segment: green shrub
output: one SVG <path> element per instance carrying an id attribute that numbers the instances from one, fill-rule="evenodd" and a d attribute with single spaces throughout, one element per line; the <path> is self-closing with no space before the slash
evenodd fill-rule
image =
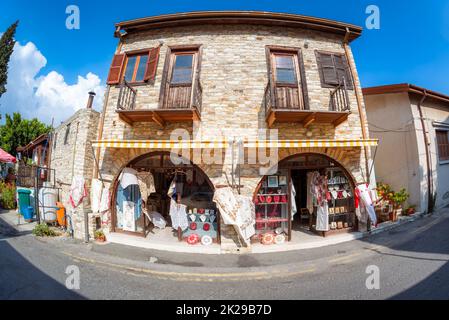
<path id="1" fill-rule="evenodd" d="M 55 237 L 59 235 L 54 231 L 46 224 L 38 224 L 40 225 L 36 225 L 36 226 L 33 231 L 32 230 L 33 235 L 40 237 Z"/>
<path id="2" fill-rule="evenodd" d="M 16 207 L 16 189 L 15 185 L 11 184 L 8 184 L 4 182 L 0 182 L 0 206 L 5 209 L 10 210 L 15 209 Z"/>

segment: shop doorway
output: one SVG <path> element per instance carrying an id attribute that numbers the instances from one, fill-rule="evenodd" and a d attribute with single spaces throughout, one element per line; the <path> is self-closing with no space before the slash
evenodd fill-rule
<path id="1" fill-rule="evenodd" d="M 220 243 L 220 217 L 213 201 L 214 187 L 205 173 L 198 167 L 180 156 L 173 161 L 169 152 L 155 152 L 138 157 L 129 163 L 123 168 L 114 185 L 112 204 L 112 232 L 130 234 L 160 241 L 165 239 L 170 242 L 185 241 L 192 234 L 198 235 L 199 240 L 206 236 L 214 243 Z M 182 228 L 175 228 L 169 211 L 173 209 L 173 203 L 180 204 L 176 207 L 185 211 L 181 216 L 188 218 L 181 223 Z"/>
<path id="2" fill-rule="evenodd" d="M 282 235 L 290 242 L 294 232 L 314 233 L 324 236 L 337 233 L 356 231 L 358 227 L 355 211 L 354 191 L 355 185 L 348 171 L 341 165 L 334 160 L 324 155 L 316 154 L 302 154 L 292 156 L 280 162 L 278 172 L 273 175 L 264 177 L 257 188 L 254 201 L 256 206 L 256 230 L 257 234 L 254 241 L 258 242 L 265 237 L 270 240 L 270 233 L 282 243 Z M 313 193 L 312 184 L 314 175 L 320 178 L 322 190 L 321 206 L 317 206 L 317 200 Z M 323 223 L 328 227 L 325 232 L 322 227 Z M 323 222 L 323 207 L 325 211 L 325 221 Z"/>

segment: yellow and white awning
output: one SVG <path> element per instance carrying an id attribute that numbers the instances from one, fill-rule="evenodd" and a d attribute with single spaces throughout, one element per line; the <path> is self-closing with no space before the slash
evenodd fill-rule
<path id="1" fill-rule="evenodd" d="M 231 140 L 222 139 L 224 140 L 204 141 L 206 140 L 181 140 L 177 141 L 173 140 L 108 140 L 94 141 L 92 144 L 93 147 L 102 148 L 135 149 L 220 149 L 230 148 L 234 142 Z M 242 145 L 246 148 L 276 148 L 280 149 L 285 148 L 317 148 L 321 147 L 336 148 L 374 146 L 378 146 L 378 139 L 372 139 L 363 140 L 359 139 L 354 139 L 352 140 L 254 140 L 244 141 Z"/>
<path id="2" fill-rule="evenodd" d="M 171 140 L 103 140 L 101 141 L 94 141 L 92 144 L 93 147 L 102 148 L 134 149 L 212 149 L 227 148 L 230 142 L 226 140 L 207 141 L 185 140 L 177 140 L 179 141 Z"/>
<path id="3" fill-rule="evenodd" d="M 352 140 L 267 140 L 249 141 L 244 143 L 245 148 L 279 148 L 277 149 L 286 148 L 318 148 L 322 147 L 333 148 L 356 147 L 373 146 L 378 146 L 378 139 L 369 139 L 365 140 L 357 139 Z"/>

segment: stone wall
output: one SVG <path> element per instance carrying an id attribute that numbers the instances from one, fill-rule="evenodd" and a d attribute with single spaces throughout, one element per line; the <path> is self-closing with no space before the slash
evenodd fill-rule
<path id="1" fill-rule="evenodd" d="M 304 60 L 310 110 L 328 110 L 329 106 L 331 88 L 322 88 L 315 54 L 316 50 L 344 53 L 343 38 L 336 35 L 315 31 L 290 28 L 240 25 L 205 25 L 147 31 L 127 36 L 120 48 L 120 52 L 156 47 L 163 42 L 155 83 L 134 87 L 138 90 L 136 109 L 153 109 L 158 107 L 162 75 L 168 46 L 195 44 L 202 44 L 202 61 L 200 78 L 203 89 L 201 122 L 196 124 L 194 128 L 186 124 L 169 124 L 162 129 L 154 123 L 137 123 L 131 126 L 121 121 L 116 111 L 119 88 L 112 85 L 105 111 L 103 139 L 170 139 L 174 129 L 182 129 L 189 133 L 191 139 L 213 139 L 219 137 L 256 139 L 260 137 L 259 130 L 267 129 L 266 117 L 262 102 L 268 81 L 266 56 L 265 49 L 267 45 L 296 47 L 301 48 Z M 290 123 L 274 125 L 280 139 L 362 139 L 362 131 L 355 91 L 350 89 L 349 96 L 352 112 L 348 120 L 336 128 L 330 125 L 314 124 L 307 130 L 298 124 Z M 314 152 L 328 155 L 346 167 L 357 183 L 366 182 L 365 156 L 361 148 L 339 149 L 320 148 L 312 149 L 280 150 L 279 160 L 296 153 L 305 152 Z M 100 159 L 100 170 L 109 187 L 119 173 L 120 169 L 137 156 L 157 150 L 132 150 L 102 149 Z M 231 178 L 232 170 L 229 159 L 224 164 L 214 165 L 194 162 L 207 173 L 214 185 L 227 185 Z M 261 178 L 259 171 L 260 165 L 242 165 L 242 194 L 252 196 Z M 361 92 L 358 76 L 355 80 L 355 88 Z M 350 52 L 350 63 L 355 66 L 353 56 Z"/>
<path id="2" fill-rule="evenodd" d="M 90 186 L 95 163 L 92 151 L 91 141 L 96 140 L 100 113 L 92 109 L 81 109 L 70 118 L 55 129 L 55 136 L 56 141 L 53 141 L 51 157 L 51 168 L 55 170 L 55 175 L 56 185 L 60 190 L 59 196 L 61 201 L 67 210 L 67 214 L 71 217 L 74 229 L 74 234 L 76 238 L 81 239 L 84 237 L 84 212 L 90 210 L 90 196 L 86 197 L 80 206 L 73 208 L 70 201 L 70 188 L 73 177 L 79 175 L 84 177 L 86 182 L 86 189 L 90 192 Z M 90 234 L 92 237 L 95 229 L 95 217 L 91 215 L 89 223 Z M 66 131 L 70 124 L 70 129 L 65 142 Z"/>

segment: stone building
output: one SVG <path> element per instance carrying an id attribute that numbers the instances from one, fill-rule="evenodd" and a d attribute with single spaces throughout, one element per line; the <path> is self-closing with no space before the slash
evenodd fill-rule
<path id="1" fill-rule="evenodd" d="M 410 84 L 396 84 L 367 88 L 363 88 L 371 132 L 373 136 L 381 140 L 382 147 L 378 150 L 375 160 L 377 177 L 379 181 L 390 184 L 395 191 L 405 187 L 410 194 L 409 205 L 415 205 L 417 210 L 421 212 L 428 212 L 434 208 L 441 208 L 449 205 L 449 96 L 444 94 Z"/>
<path id="2" fill-rule="evenodd" d="M 92 108 L 92 104 L 95 93 L 90 93 L 87 107 L 79 110 L 72 116 L 55 129 L 52 134 L 51 145 L 50 167 L 54 173 L 55 188 L 59 188 L 59 201 L 63 204 L 67 211 L 67 215 L 71 218 L 75 237 L 79 239 L 83 239 L 85 234 L 85 228 L 84 219 L 85 213 L 89 213 L 90 207 L 90 198 L 87 196 L 80 205 L 75 208 L 71 205 L 70 196 L 70 190 L 74 176 L 80 176 L 84 178 L 86 183 L 86 190 L 90 190 L 94 165 L 94 154 L 92 148 L 92 141 L 95 141 L 97 136 L 100 113 Z M 90 213 L 89 230 L 90 237 L 94 232 L 98 227 L 98 223 L 95 216 Z"/>
<path id="3" fill-rule="evenodd" d="M 103 221 L 111 232 L 109 240 L 134 234 L 151 241 L 155 233 L 144 214 L 138 214 L 130 229 L 124 227 L 123 214 L 118 207 L 119 178 L 124 168 L 152 172 L 157 185 L 155 197 L 145 199 L 146 203 L 158 202 L 148 211 L 158 211 L 168 218 L 169 203 L 164 197 L 172 179 L 179 179 L 190 188 L 191 175 L 202 180 L 203 184 L 193 183 L 192 191 L 210 194 L 227 187 L 255 202 L 257 236 L 251 238 L 254 244 L 270 232 L 293 242 L 296 232 L 306 228 L 316 231 L 315 215 L 307 197 L 307 175 L 316 171 L 326 174 L 336 194 L 329 217 L 329 233 L 346 232 L 363 227 L 355 216 L 354 189 L 359 184 L 376 184 L 372 173 L 371 148 L 378 143 L 369 137 L 364 101 L 350 43 L 361 35 L 362 28 L 349 24 L 298 15 L 261 12 L 198 12 L 144 18 L 116 24 L 117 47 L 111 67 L 103 112 L 100 120 L 98 138 L 94 145 L 99 163 L 98 170 L 94 169 L 94 179 L 101 178 L 111 195 L 110 211 Z M 212 223 L 212 229 L 217 229 L 213 240 L 221 245 L 221 252 L 241 250 L 245 247 L 238 238 L 233 227 L 226 225 L 218 215 L 217 223 Z M 210 199 L 205 208 L 187 207 L 192 217 L 199 211 L 218 213 Z M 272 193 L 278 193 L 279 210 L 267 203 L 264 193 L 273 201 Z M 173 163 L 170 152 L 182 156 L 183 164 Z M 262 170 L 277 166 L 277 170 L 267 173 Z M 268 163 L 262 163 L 268 153 Z M 185 237 L 194 233 L 189 229 Z M 298 193 L 293 197 L 293 187 Z"/>

